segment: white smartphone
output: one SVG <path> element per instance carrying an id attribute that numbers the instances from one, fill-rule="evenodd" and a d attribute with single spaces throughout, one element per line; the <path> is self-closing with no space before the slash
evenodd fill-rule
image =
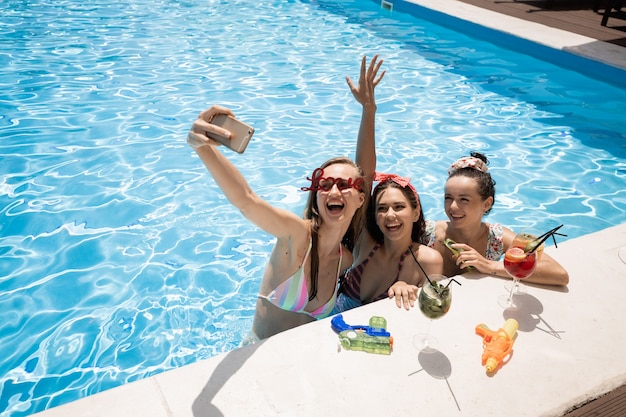
<path id="1" fill-rule="evenodd" d="M 216 136 L 210 135 L 210 137 L 231 149 L 240 154 L 244 152 L 254 132 L 254 128 L 239 120 L 224 114 L 218 114 L 213 119 L 211 123 L 217 126 L 224 128 L 232 133 L 232 139 L 230 139 L 215 135 Z"/>

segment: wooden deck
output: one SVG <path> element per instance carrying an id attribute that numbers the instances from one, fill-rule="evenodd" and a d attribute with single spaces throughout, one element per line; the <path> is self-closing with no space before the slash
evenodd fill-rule
<path id="1" fill-rule="evenodd" d="M 626 47 L 626 1 L 623 2 L 624 6 L 620 14 L 614 10 L 605 27 L 601 23 L 605 7 L 609 0 L 460 0 L 463 2 L 511 16 L 582 35 Z M 594 4 L 598 1 L 598 11 L 594 12 Z"/>
<path id="2" fill-rule="evenodd" d="M 626 386 L 622 386 L 614 391 L 586 404 L 579 408 L 566 414 L 565 417 L 623 417 L 626 413 Z"/>

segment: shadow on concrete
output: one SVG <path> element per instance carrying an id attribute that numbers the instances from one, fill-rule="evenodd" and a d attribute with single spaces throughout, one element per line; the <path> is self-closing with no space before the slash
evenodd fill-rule
<path id="1" fill-rule="evenodd" d="M 542 331 L 551 336 L 561 340 L 561 334 L 566 331 L 557 330 L 544 319 L 541 314 L 544 310 L 543 305 L 540 300 L 530 294 L 526 293 L 524 294 L 513 294 L 514 302 L 518 307 L 517 309 L 504 309 L 503 316 L 505 320 L 511 318 L 516 319 L 519 325 L 518 331 L 525 332 L 530 332 L 536 330 Z"/>
<path id="2" fill-rule="evenodd" d="M 226 383 L 244 364 L 265 341 L 261 341 L 254 344 L 234 350 L 229 352 L 214 370 L 206 384 L 192 405 L 193 417 L 219 417 L 224 415 L 212 402 L 215 396 Z"/>
<path id="3" fill-rule="evenodd" d="M 456 404 L 458 410 L 461 411 L 461 408 L 451 387 L 448 380 L 452 372 L 451 362 L 447 356 L 439 350 L 431 348 L 427 348 L 421 350 L 418 356 L 418 361 L 422 368 L 409 374 L 409 376 L 416 374 L 422 371 L 424 371 L 432 377 L 436 379 L 443 379 L 445 382 Z"/>

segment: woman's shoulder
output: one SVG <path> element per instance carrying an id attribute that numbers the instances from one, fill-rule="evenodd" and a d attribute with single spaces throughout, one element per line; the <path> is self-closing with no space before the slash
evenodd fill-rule
<path id="1" fill-rule="evenodd" d="M 445 236 L 447 232 L 449 221 L 445 220 L 426 220 L 426 230 L 439 236 Z"/>
<path id="2" fill-rule="evenodd" d="M 508 246 L 505 241 L 510 242 L 513 232 L 507 228 L 498 223 L 488 224 L 490 223 L 485 223 L 488 228 L 487 244 L 485 257 L 490 260 L 499 260 L 506 250 Z"/>
<path id="3" fill-rule="evenodd" d="M 423 236 L 420 242 L 425 245 L 432 248 L 437 240 L 443 240 L 443 237 L 445 237 L 447 228 L 447 221 L 441 220 L 425 220 L 425 227 Z"/>
<path id="4" fill-rule="evenodd" d="M 437 250 L 431 247 L 421 244 L 418 250 L 417 256 L 420 262 L 428 272 L 429 274 L 434 273 L 443 273 L 443 269 L 444 263 L 441 253 Z"/>
<path id="5" fill-rule="evenodd" d="M 285 260 L 294 260 L 298 258 L 296 255 L 294 258 L 293 254 L 299 253 L 303 256 L 309 250 L 312 240 L 312 225 L 310 221 L 311 220 L 301 219 L 290 223 L 288 228 L 286 227 L 284 232 L 277 236 L 274 251 L 276 255 L 281 254 L 286 254 Z"/>
<path id="6" fill-rule="evenodd" d="M 442 257 L 439 251 L 433 248 L 423 244 L 420 244 L 418 251 L 418 257 L 420 260 L 431 261 L 437 261 L 442 258 Z"/>
<path id="7" fill-rule="evenodd" d="M 506 236 L 514 236 L 515 232 L 509 228 L 502 225 L 498 223 L 484 223 L 488 228 L 489 237 L 494 238 L 502 239 Z"/>

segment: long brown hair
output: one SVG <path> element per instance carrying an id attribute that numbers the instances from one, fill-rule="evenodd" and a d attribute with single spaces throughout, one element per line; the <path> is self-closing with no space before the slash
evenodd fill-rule
<path id="1" fill-rule="evenodd" d="M 319 208 L 317 202 L 317 191 L 310 189 L 303 217 L 311 221 L 311 234 L 312 244 L 311 267 L 311 287 L 309 297 L 309 301 L 313 300 L 317 294 L 318 282 L 319 264 L 318 243 L 319 237 L 318 232 L 323 220 L 319 214 Z M 342 239 L 342 243 L 350 250 L 352 250 L 363 219 L 365 203 L 358 209 L 357 209 L 345 234 Z M 354 167 L 358 170 L 360 179 L 364 177 L 362 169 L 353 161 L 349 158 L 345 157 L 336 157 L 327 161 L 319 167 L 323 169 L 334 164 L 346 164 Z M 366 185 L 361 191 L 367 199 L 370 193 Z"/>

